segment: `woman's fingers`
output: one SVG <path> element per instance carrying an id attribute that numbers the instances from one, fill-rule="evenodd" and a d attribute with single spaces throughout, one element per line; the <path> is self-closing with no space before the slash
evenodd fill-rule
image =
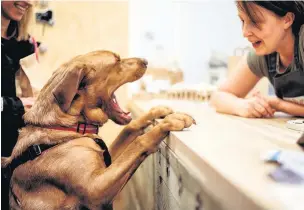
<path id="1" fill-rule="evenodd" d="M 260 117 L 265 117 L 267 114 L 267 112 L 265 108 L 257 101 L 255 101 L 255 103 L 253 105 L 253 109 L 257 112 L 258 112 Z"/>
<path id="2" fill-rule="evenodd" d="M 274 114 L 276 110 L 273 106 L 272 108 L 272 104 L 271 104 L 269 99 L 264 96 L 259 92 L 255 92 L 257 93 L 254 93 L 254 95 L 257 99 L 257 100 L 266 110 L 269 117 L 272 117 Z"/>
<path id="3" fill-rule="evenodd" d="M 257 100 L 258 103 L 262 106 L 263 106 L 264 110 L 263 113 L 265 116 L 272 117 L 274 113 L 274 111 L 271 107 L 267 100 L 264 98 L 259 97 Z"/>
<path id="4" fill-rule="evenodd" d="M 251 112 L 252 117 L 256 118 L 260 118 L 263 117 L 263 114 L 258 111 L 257 110 L 253 108 Z"/>

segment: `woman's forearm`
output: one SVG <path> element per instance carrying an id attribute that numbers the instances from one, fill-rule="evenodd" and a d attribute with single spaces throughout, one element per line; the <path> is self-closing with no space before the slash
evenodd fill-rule
<path id="1" fill-rule="evenodd" d="M 221 91 L 217 91 L 213 93 L 210 100 L 210 105 L 214 107 L 215 108 L 217 112 L 228 114 L 237 115 L 239 115 L 238 110 L 239 105 L 242 99 L 230 93 Z"/>
<path id="2" fill-rule="evenodd" d="M 300 116 L 304 117 L 304 105 L 301 105 L 287 101 L 280 99 L 278 99 L 278 101 L 275 106 L 277 106 L 274 108 L 278 111 L 284 112 L 288 114 L 296 116 Z"/>

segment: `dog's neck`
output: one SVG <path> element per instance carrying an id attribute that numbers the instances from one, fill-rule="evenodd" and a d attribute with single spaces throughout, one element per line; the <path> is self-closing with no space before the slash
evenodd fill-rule
<path id="1" fill-rule="evenodd" d="M 30 110 L 25 113 L 23 117 L 26 124 L 28 124 L 45 127 L 46 126 L 57 126 L 57 125 L 61 126 L 65 126 L 69 127 L 74 125 L 78 123 L 79 119 L 83 117 L 79 116 L 75 116 L 65 113 L 58 107 L 51 106 L 39 103 L 40 104 L 38 107 L 37 102 Z"/>
<path id="2" fill-rule="evenodd" d="M 72 126 L 66 127 L 68 126 L 48 126 L 44 128 L 55 130 L 64 131 L 70 131 L 79 133 L 84 134 L 98 134 L 99 128 L 99 126 L 98 125 L 83 123 L 78 123 Z"/>

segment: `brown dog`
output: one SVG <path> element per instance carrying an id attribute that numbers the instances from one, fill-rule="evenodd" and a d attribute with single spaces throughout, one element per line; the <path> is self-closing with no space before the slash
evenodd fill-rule
<path id="1" fill-rule="evenodd" d="M 137 58 L 121 59 L 116 54 L 106 51 L 97 51 L 76 57 L 61 66 L 54 74 L 41 91 L 34 106 L 24 115 L 27 126 L 22 129 L 17 143 L 10 157 L 2 159 L 2 168 L 8 168 L 33 145 L 55 145 L 30 160 L 16 167 L 11 177 L 10 202 L 11 209 L 38 210 L 106 209 L 111 208 L 111 204 L 114 198 L 130 178 L 134 172 L 148 155 L 156 151 L 157 146 L 170 131 L 178 131 L 192 125 L 194 121 L 190 116 L 180 113 L 172 113 L 171 109 L 164 107 L 153 108 L 146 114 L 136 120 L 131 121 L 131 117 L 125 112 L 121 110 L 115 98 L 114 92 L 122 85 L 128 82 L 132 82 L 143 76 L 147 67 L 147 61 Z M 80 122 L 88 124 L 88 129 L 92 129 L 92 125 L 102 126 L 109 119 L 121 125 L 128 124 L 119 135 L 108 150 L 101 139 L 95 134 L 84 134 L 77 132 L 72 128 Z M 144 133 L 144 129 L 150 125 L 154 119 L 166 117 L 148 132 Z M 77 131 L 86 132 L 83 127 Z"/>

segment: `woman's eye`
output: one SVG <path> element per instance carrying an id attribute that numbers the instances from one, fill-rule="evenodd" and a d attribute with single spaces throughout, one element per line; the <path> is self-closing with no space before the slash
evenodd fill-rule
<path id="1" fill-rule="evenodd" d="M 239 21 L 240 21 L 243 26 L 245 21 L 243 19 L 239 19 Z"/>
<path id="2" fill-rule="evenodd" d="M 243 20 L 241 20 L 242 25 L 243 27 L 246 23 L 246 25 L 252 27 L 256 27 L 257 25 L 258 24 L 251 21 L 246 21 L 246 22 Z"/>

